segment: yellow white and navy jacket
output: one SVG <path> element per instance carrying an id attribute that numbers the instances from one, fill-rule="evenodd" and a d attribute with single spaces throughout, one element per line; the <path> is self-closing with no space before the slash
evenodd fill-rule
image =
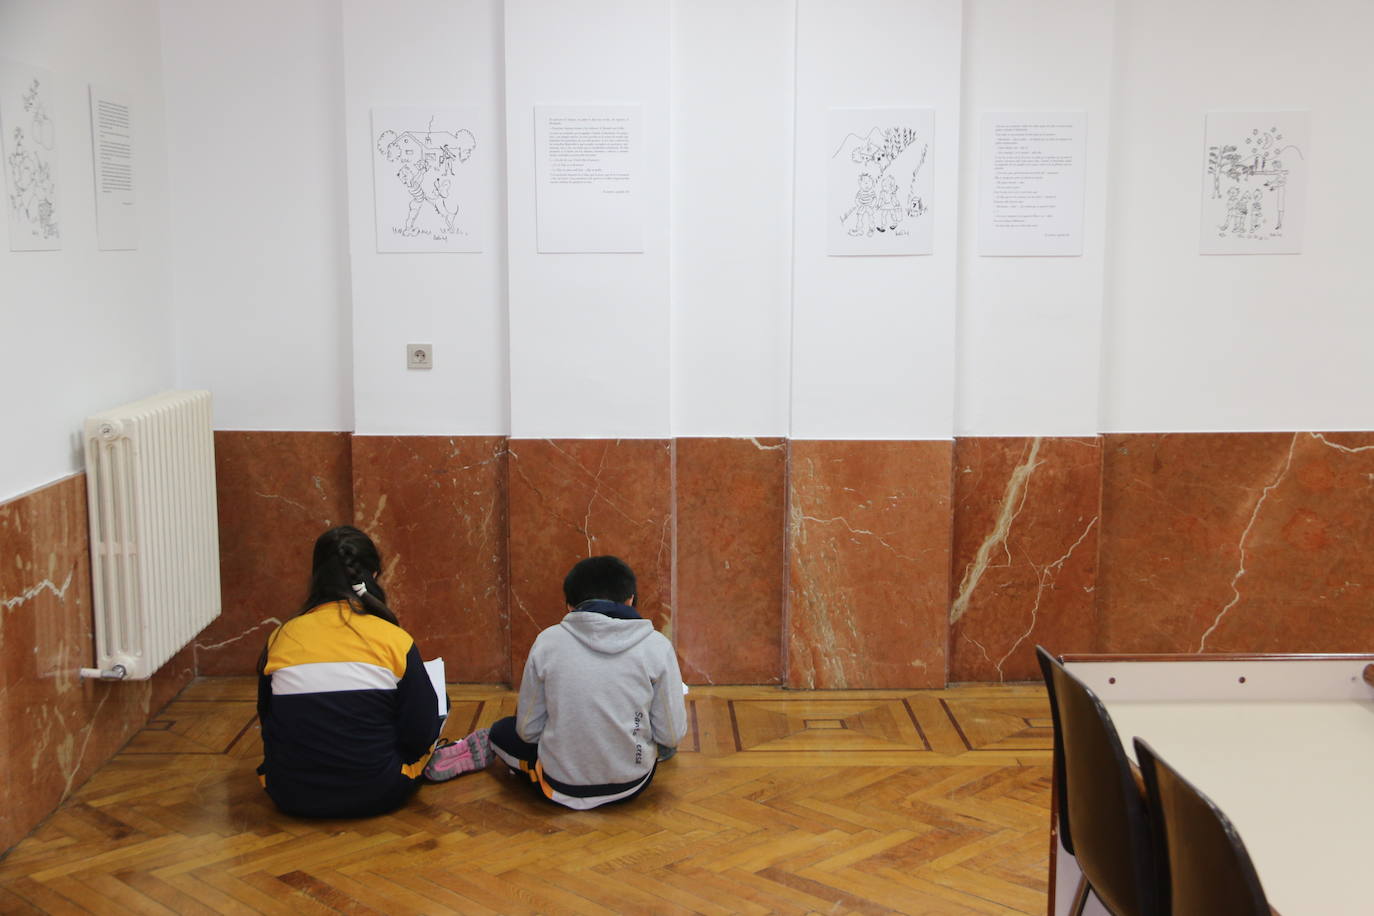
<path id="1" fill-rule="evenodd" d="M 346 601 L 322 605 L 287 621 L 268 640 L 265 663 L 260 673 L 258 699 L 264 748 L 262 773 L 269 794 L 283 810 L 305 815 L 326 816 L 366 810 L 374 800 L 383 809 L 399 788 L 417 777 L 440 730 L 437 698 L 413 639 L 402 628 L 372 615 L 355 613 Z"/>

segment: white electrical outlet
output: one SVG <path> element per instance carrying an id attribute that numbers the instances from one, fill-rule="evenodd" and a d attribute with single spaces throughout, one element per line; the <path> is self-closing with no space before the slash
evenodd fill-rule
<path id="1" fill-rule="evenodd" d="M 423 369 L 427 370 L 433 368 L 433 346 L 429 344 L 407 344 L 407 369 Z"/>

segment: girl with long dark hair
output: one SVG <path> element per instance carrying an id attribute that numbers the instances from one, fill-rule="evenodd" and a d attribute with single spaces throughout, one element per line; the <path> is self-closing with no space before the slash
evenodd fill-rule
<path id="1" fill-rule="evenodd" d="M 417 788 L 441 728 L 438 699 L 414 641 L 399 625 L 380 584 L 381 558 L 371 539 L 358 528 L 343 526 L 326 531 L 315 543 L 309 594 L 299 612 L 271 634 L 260 659 L 258 704 L 265 758 L 258 771 L 267 793 L 284 813 L 307 817 L 364 817 L 388 812 L 401 806 Z"/>

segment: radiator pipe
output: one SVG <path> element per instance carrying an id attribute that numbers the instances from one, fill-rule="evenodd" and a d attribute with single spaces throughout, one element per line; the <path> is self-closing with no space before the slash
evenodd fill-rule
<path id="1" fill-rule="evenodd" d="M 94 668 L 84 667 L 80 669 L 80 675 L 82 678 L 106 680 L 121 680 L 125 678 L 127 674 L 127 670 L 125 666 L 121 664 L 116 664 L 107 670 L 102 670 L 98 668 Z"/>

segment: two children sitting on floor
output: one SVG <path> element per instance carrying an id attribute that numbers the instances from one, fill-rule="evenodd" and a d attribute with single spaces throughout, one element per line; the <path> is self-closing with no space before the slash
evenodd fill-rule
<path id="1" fill-rule="evenodd" d="M 541 797 L 578 810 L 634 798 L 650 784 L 658 761 L 670 757 L 687 730 L 681 677 L 672 644 L 635 610 L 637 585 L 633 571 L 616 557 L 591 557 L 576 564 L 564 580 L 567 616 L 537 637 L 525 665 L 516 714 L 457 741 L 434 742 L 441 729 L 438 700 L 413 639 L 400 627 L 379 583 L 381 562 L 374 543 L 359 529 L 345 526 L 327 532 L 316 541 L 310 593 L 301 611 L 271 634 L 259 662 L 259 706 L 265 757 L 258 771 L 269 796 L 287 814 L 318 817 L 362 817 L 396 810 L 415 792 L 423 778 L 436 783 L 485 767 L 494 756 L 525 777 Z"/>

